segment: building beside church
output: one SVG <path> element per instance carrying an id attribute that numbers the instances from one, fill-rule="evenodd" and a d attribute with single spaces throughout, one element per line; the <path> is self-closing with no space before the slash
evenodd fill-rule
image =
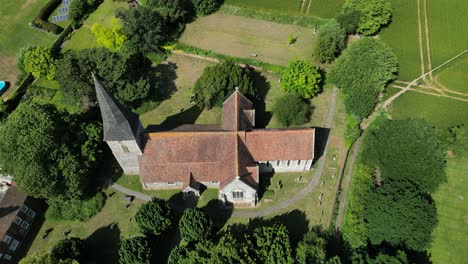
<path id="1" fill-rule="evenodd" d="M 169 131 L 146 133 L 137 115 L 126 110 L 117 101 L 101 84 L 97 78 L 93 76 L 104 127 L 104 140 L 109 146 L 125 174 L 139 175 L 143 188 L 151 190 L 172 189 L 179 189 L 186 195 L 198 196 L 206 188 L 219 188 L 219 202 L 241 206 L 253 206 L 258 202 L 257 191 L 261 172 L 305 171 L 310 170 L 314 158 L 315 130 L 311 128 L 283 129 L 255 129 L 255 110 L 251 102 L 236 89 L 223 105 L 221 125 L 186 124 Z"/>

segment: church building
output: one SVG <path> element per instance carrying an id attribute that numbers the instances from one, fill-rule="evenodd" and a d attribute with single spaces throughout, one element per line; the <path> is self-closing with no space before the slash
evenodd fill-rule
<path id="1" fill-rule="evenodd" d="M 104 133 L 104 140 L 109 146 L 125 174 L 139 175 L 143 189 L 154 190 L 179 189 L 186 195 L 199 196 L 205 188 L 219 188 L 218 197 L 221 203 L 239 206 L 255 206 L 258 201 L 257 190 L 261 173 L 266 172 L 306 171 L 311 169 L 314 156 L 315 130 L 311 128 L 273 129 L 255 129 L 255 110 L 252 103 L 236 89 L 223 104 L 221 125 L 186 124 L 169 131 L 146 133 L 137 115 L 126 110 L 118 102 L 102 85 L 93 74 L 97 97 L 103 121 Z"/>

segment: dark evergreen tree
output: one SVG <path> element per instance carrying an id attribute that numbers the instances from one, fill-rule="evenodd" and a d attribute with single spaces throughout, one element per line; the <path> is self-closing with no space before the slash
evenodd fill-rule
<path id="1" fill-rule="evenodd" d="M 292 126 L 296 126 L 305 124 L 309 121 L 310 113 L 310 104 L 306 101 L 298 96 L 294 94 L 287 94 L 277 99 L 277 100 L 274 104 L 274 114 L 280 124 L 287 127 Z"/>
<path id="2" fill-rule="evenodd" d="M 171 228 L 173 219 L 170 208 L 167 201 L 153 197 L 152 200 L 141 206 L 138 210 L 135 216 L 135 220 L 137 223 L 141 231 L 146 234 L 151 234 L 158 235 L 166 231 Z"/>
<path id="3" fill-rule="evenodd" d="M 196 208 L 192 209 L 186 209 L 183 214 L 179 222 L 179 228 L 181 235 L 184 240 L 188 242 L 193 241 L 198 241 L 206 239 L 211 235 L 212 227 L 212 223 L 210 218 L 200 209 Z"/>
<path id="4" fill-rule="evenodd" d="M 57 260 L 62 260 L 71 259 L 80 261 L 83 256 L 83 253 L 85 248 L 84 241 L 79 238 L 73 237 L 69 238 L 68 238 L 60 240 L 52 249 L 51 253 L 52 257 L 53 258 Z"/>
<path id="5" fill-rule="evenodd" d="M 345 48 L 345 41 L 346 35 L 344 30 L 339 25 L 336 20 L 332 19 L 320 27 L 317 36 L 316 40 L 314 43 L 313 55 L 319 62 L 326 63 L 331 62 L 340 55 L 341 51 Z"/>
<path id="6" fill-rule="evenodd" d="M 120 246 L 119 253 L 119 263 L 124 264 L 150 264 L 152 256 L 150 248 L 146 237 L 134 237 L 132 238 L 126 239 L 122 241 Z"/>

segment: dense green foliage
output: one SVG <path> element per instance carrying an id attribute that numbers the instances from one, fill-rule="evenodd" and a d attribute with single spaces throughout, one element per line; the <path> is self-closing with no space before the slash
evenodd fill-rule
<path id="1" fill-rule="evenodd" d="M 360 123 L 358 119 L 352 115 L 348 114 L 346 118 L 345 140 L 345 144 L 348 149 L 351 147 L 354 142 L 358 139 L 361 134 Z"/>
<path id="2" fill-rule="evenodd" d="M 383 181 L 390 180 L 409 181 L 417 185 L 419 189 L 425 192 L 434 192 L 440 184 L 445 181 L 446 154 L 446 150 L 439 139 L 439 135 L 433 127 L 424 121 L 420 120 L 396 120 L 384 122 L 368 136 L 367 149 L 364 154 L 368 162 L 380 170 Z"/>
<path id="3" fill-rule="evenodd" d="M 47 216 L 52 219 L 61 220 L 73 220 L 84 221 L 88 220 L 101 211 L 105 203 L 105 199 L 102 193 L 98 193 L 94 196 L 83 200 L 78 199 L 74 199 L 65 201 L 50 201 L 50 206 L 47 212 Z"/>
<path id="4" fill-rule="evenodd" d="M 103 48 L 97 49 L 89 49 L 77 51 L 72 50 L 68 51 L 64 54 L 63 58 L 58 61 L 57 66 L 61 70 L 57 72 L 56 78 L 60 85 L 61 89 L 67 97 L 79 102 L 84 98 L 94 101 L 95 93 L 94 85 L 91 73 L 95 73 L 103 84 L 120 102 L 128 107 L 139 105 L 150 93 L 150 80 L 153 74 L 150 61 L 140 55 L 135 55 L 128 57 L 115 53 Z"/>
<path id="5" fill-rule="evenodd" d="M 247 241 L 248 254 L 256 259 L 256 263 L 293 263 L 292 252 L 288 231 L 285 226 L 277 224 L 273 226 L 265 226 L 257 228 L 254 231 Z"/>
<path id="6" fill-rule="evenodd" d="M 173 219 L 170 208 L 167 201 L 153 197 L 151 201 L 148 202 L 139 208 L 135 216 L 135 220 L 137 223 L 142 233 L 149 234 L 153 234 L 158 235 L 166 231 L 172 227 L 172 223 Z"/>
<path id="7" fill-rule="evenodd" d="M 454 138 L 453 143 L 450 147 L 453 151 L 456 156 L 460 157 L 464 157 L 468 156 L 468 126 L 464 125 L 460 125 L 450 129 L 450 131 L 453 137 Z"/>
<path id="8" fill-rule="evenodd" d="M 66 238 L 61 240 L 52 248 L 51 252 L 52 258 L 59 260 L 64 260 L 68 259 L 79 260 L 82 258 L 83 251 L 85 246 L 84 241 L 79 238 L 73 237 L 69 238 Z"/>
<path id="9" fill-rule="evenodd" d="M 317 68 L 311 62 L 298 60 L 290 63 L 287 69 L 284 70 L 281 77 L 281 86 L 285 91 L 298 94 L 300 96 L 306 99 L 309 99 L 319 93 L 321 89 L 320 85 L 322 80 L 322 77 Z"/>
<path id="10" fill-rule="evenodd" d="M 124 264 L 150 264 L 152 256 L 150 248 L 146 237 L 132 237 L 134 238 L 125 239 L 121 242 L 119 252 L 119 263 Z"/>
<path id="11" fill-rule="evenodd" d="M 19 261 L 20 264 L 79 264 L 78 261 L 70 259 L 62 260 L 58 260 L 53 258 L 51 253 L 49 253 L 44 251 L 33 255 L 29 255 Z"/>
<path id="12" fill-rule="evenodd" d="M 346 0 L 344 7 L 361 12 L 360 13 L 360 20 L 359 25 L 357 30 L 358 32 L 368 36 L 374 34 L 379 30 L 381 26 L 388 24 L 390 20 L 392 14 L 392 10 L 390 4 L 387 0 Z"/>
<path id="13" fill-rule="evenodd" d="M 318 61 L 323 63 L 328 62 L 332 62 L 341 52 L 345 47 L 345 43 L 346 33 L 341 27 L 336 20 L 332 19 L 320 27 L 318 32 L 316 41 L 314 42 L 313 55 Z"/>
<path id="14" fill-rule="evenodd" d="M 104 0 L 83 0 L 79 1 L 72 1 L 69 8 L 69 14 L 71 22 L 71 25 L 75 28 L 79 27 L 84 19 L 86 18 L 88 14 L 92 13 L 102 2 Z"/>
<path id="15" fill-rule="evenodd" d="M 326 258 L 326 250 L 325 248 L 326 244 L 326 240 L 318 235 L 316 231 L 312 230 L 307 233 L 304 238 L 298 245 L 296 249 L 296 260 L 298 264 L 319 263 L 324 263 Z"/>
<path id="16" fill-rule="evenodd" d="M 31 23 L 34 27 L 40 28 L 45 30 L 50 33 L 57 35 L 61 33 L 64 29 L 55 24 L 48 22 L 50 16 L 57 8 L 61 3 L 63 1 L 59 0 L 49 0 L 40 10 Z"/>
<path id="17" fill-rule="evenodd" d="M 54 200 L 63 198 L 68 199 L 78 199 L 83 197 L 88 185 L 90 175 L 96 165 L 96 157 L 100 155 L 101 129 L 98 125 L 85 120 L 82 116 L 74 116 L 59 112 L 53 107 L 48 105 L 21 104 L 7 119 L 0 129 L 0 161 L 3 172 L 15 177 L 15 181 L 21 190 L 30 196 Z"/>
<path id="18" fill-rule="evenodd" d="M 210 14 L 214 12 L 219 8 L 223 1 L 219 0 L 192 0 L 193 5 L 195 11 L 197 15 L 202 16 Z"/>
<path id="19" fill-rule="evenodd" d="M 429 196 L 420 193 L 418 187 L 407 181 L 401 180 L 399 181 L 386 181 L 380 186 L 368 194 L 366 201 L 365 217 L 368 223 L 369 233 L 369 238 L 371 243 L 377 245 L 385 241 L 395 246 L 404 245 L 411 250 L 422 251 L 430 246 L 432 229 L 434 228 L 437 220 L 435 204 Z"/>
<path id="20" fill-rule="evenodd" d="M 346 34 L 352 34 L 356 33 L 357 30 L 359 25 L 360 19 L 360 13 L 359 11 L 348 8 L 343 8 L 343 9 L 340 13 L 336 18 L 337 21 L 341 27 L 345 30 Z"/>
<path id="21" fill-rule="evenodd" d="M 20 54 L 21 61 L 19 65 L 26 73 L 30 73 L 36 78 L 44 77 L 49 80 L 55 79 L 56 69 L 56 62 L 52 52 L 51 48 L 41 47 L 34 47 L 27 49 L 24 53 Z"/>
<path id="22" fill-rule="evenodd" d="M 220 107 L 223 103 L 234 91 L 237 86 L 240 92 L 251 99 L 258 99 L 258 92 L 253 85 L 252 76 L 252 70 L 247 67 L 243 68 L 233 62 L 234 61 L 229 60 L 222 63 L 211 66 L 205 68 L 203 73 L 196 82 L 193 89 L 193 100 L 198 106 L 203 107 L 211 108 L 216 106 Z"/>
<path id="23" fill-rule="evenodd" d="M 122 14 L 123 22 L 122 32 L 127 38 L 124 47 L 125 51 L 130 54 L 156 52 L 160 50 L 159 46 L 160 46 L 167 40 L 167 31 L 166 24 L 163 17 L 157 12 L 147 8 L 141 7 L 139 8 L 132 8 Z"/>
<path id="24" fill-rule="evenodd" d="M 379 93 L 383 91 L 385 86 L 390 80 L 394 79 L 398 69 L 397 64 L 397 60 L 391 49 L 384 43 L 379 40 L 371 38 L 364 38 L 351 44 L 333 64 L 328 75 L 329 81 L 336 84 L 342 91 L 345 97 L 344 101 L 347 112 L 352 114 L 361 119 L 367 117 L 372 111 L 377 102 Z"/>
<path id="25" fill-rule="evenodd" d="M 172 23 L 177 22 L 185 22 L 189 15 L 188 8 L 188 1 L 184 0 L 145 0 L 144 5 L 150 9 L 158 12 L 159 14 Z"/>
<path id="26" fill-rule="evenodd" d="M 119 51 L 123 47 L 124 43 L 127 38 L 121 31 L 121 26 L 116 26 L 111 29 L 107 28 L 96 23 L 91 26 L 91 31 L 95 36 L 98 44 L 103 46 L 108 49 L 114 51 Z"/>
<path id="27" fill-rule="evenodd" d="M 182 237 L 185 241 L 189 242 L 194 241 L 198 241 L 206 239 L 211 235 L 212 227 L 212 223 L 210 218 L 200 209 L 196 208 L 192 209 L 186 209 L 183 214 L 179 222 L 179 229 Z"/>
<path id="28" fill-rule="evenodd" d="M 310 113 L 310 104 L 306 101 L 300 97 L 294 94 L 286 94 L 276 100 L 273 107 L 274 115 L 281 125 L 289 127 L 290 126 L 296 126 L 305 124 L 309 121 Z"/>

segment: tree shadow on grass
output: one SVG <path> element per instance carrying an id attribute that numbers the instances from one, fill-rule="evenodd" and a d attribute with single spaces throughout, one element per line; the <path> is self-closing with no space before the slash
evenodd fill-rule
<path id="1" fill-rule="evenodd" d="M 159 125 L 150 125 L 146 128 L 146 132 L 148 133 L 162 131 L 167 131 L 176 128 L 181 125 L 186 124 L 194 124 L 198 118 L 202 111 L 199 107 L 195 105 L 187 109 L 181 109 L 179 113 L 168 117 Z"/>
<path id="2" fill-rule="evenodd" d="M 120 243 L 120 229 L 116 223 L 114 223 L 109 225 L 101 227 L 88 237 L 85 240 L 86 249 L 85 254 L 85 258 L 87 263 L 119 263 L 119 258 L 118 254 Z"/>
<path id="3" fill-rule="evenodd" d="M 159 73 L 158 80 L 158 85 L 157 94 L 160 100 L 165 100 L 170 98 L 177 89 L 175 82 L 177 78 L 177 71 L 176 73 L 177 67 L 176 63 L 171 62 L 159 63 L 155 68 L 156 72 Z"/>
<path id="4" fill-rule="evenodd" d="M 267 126 L 270 121 L 272 117 L 272 112 L 266 111 L 265 99 L 271 87 L 271 85 L 263 75 L 259 71 L 251 70 L 251 76 L 253 83 L 254 88 L 257 90 L 257 98 L 248 98 L 252 100 L 255 110 L 255 126 L 259 128 L 263 128 Z"/>

